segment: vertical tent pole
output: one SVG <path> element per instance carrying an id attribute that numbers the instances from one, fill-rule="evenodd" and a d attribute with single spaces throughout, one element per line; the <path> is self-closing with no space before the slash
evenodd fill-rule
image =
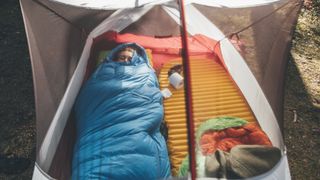
<path id="1" fill-rule="evenodd" d="M 191 82 L 190 63 L 188 47 L 188 36 L 186 28 L 185 16 L 184 9 L 184 2 L 183 0 L 179 0 L 180 11 L 181 29 L 180 28 L 181 33 L 182 51 L 181 50 L 183 62 L 184 77 L 185 97 L 186 106 L 187 120 L 188 145 L 189 161 L 189 169 L 191 173 L 191 180 L 195 180 L 196 176 L 196 166 L 195 145 L 195 138 L 193 112 L 192 92 L 191 89 L 192 89 Z"/>

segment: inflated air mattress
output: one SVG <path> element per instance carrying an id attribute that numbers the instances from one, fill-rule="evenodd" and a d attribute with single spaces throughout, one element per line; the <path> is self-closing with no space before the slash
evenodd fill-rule
<path id="1" fill-rule="evenodd" d="M 257 122 L 249 106 L 239 90 L 221 63 L 211 58 L 193 56 L 190 58 L 191 68 L 191 77 L 193 101 L 193 108 L 195 127 L 197 128 L 202 123 L 212 118 L 228 116 L 242 118 L 249 122 Z M 165 113 L 165 121 L 168 128 L 168 140 L 167 140 L 172 168 L 173 175 L 177 175 L 182 162 L 186 157 L 188 153 L 187 132 L 184 90 L 184 88 L 178 89 L 173 88 L 169 83 L 168 78 L 168 71 L 175 66 L 181 64 L 181 59 L 175 59 L 165 64 L 161 70 L 159 78 L 161 88 L 167 88 L 171 91 L 173 95 L 164 101 Z"/>

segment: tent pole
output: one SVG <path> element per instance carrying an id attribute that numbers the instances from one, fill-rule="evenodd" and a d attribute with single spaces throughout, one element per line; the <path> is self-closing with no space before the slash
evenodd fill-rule
<path id="1" fill-rule="evenodd" d="M 195 138 L 193 113 L 192 90 L 191 82 L 190 63 L 188 45 L 188 36 L 186 28 L 185 16 L 184 9 L 184 2 L 183 0 L 179 0 L 178 2 L 180 7 L 180 11 L 181 29 L 180 27 L 181 35 L 182 49 L 181 53 L 182 53 L 183 66 L 184 74 L 185 100 L 186 104 L 187 122 L 188 143 L 189 161 L 189 169 L 191 173 L 191 179 L 194 180 L 196 179 L 196 166 L 195 145 Z"/>

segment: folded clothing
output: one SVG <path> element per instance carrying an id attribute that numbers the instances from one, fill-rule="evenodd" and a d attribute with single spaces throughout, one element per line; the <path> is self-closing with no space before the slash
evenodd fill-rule
<path id="1" fill-rule="evenodd" d="M 256 145 L 261 145 L 272 146 L 272 145 L 269 139 L 266 135 L 255 122 L 249 122 L 251 123 L 246 123 L 245 125 L 238 127 L 230 127 L 222 130 L 216 131 L 208 131 L 202 134 L 200 141 L 200 145 L 201 149 L 203 155 L 208 155 L 213 153 L 217 150 L 221 150 L 225 152 L 229 152 L 234 146 L 244 144 L 251 145 L 249 144 Z"/>
<path id="2" fill-rule="evenodd" d="M 277 164 L 281 157 L 281 152 L 279 148 L 273 147 L 269 147 L 258 145 L 239 145 L 234 147 L 228 152 L 218 149 L 215 153 L 205 157 L 205 176 L 210 177 L 233 179 L 247 178 L 252 177 L 263 174 L 273 168 Z"/>

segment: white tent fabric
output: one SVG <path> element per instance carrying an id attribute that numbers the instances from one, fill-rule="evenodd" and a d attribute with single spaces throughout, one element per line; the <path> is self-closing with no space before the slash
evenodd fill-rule
<path id="1" fill-rule="evenodd" d="M 265 5 L 279 1 L 280 0 L 214 0 L 210 1 L 206 0 L 187 0 L 185 4 L 194 3 L 209 6 L 213 7 L 217 7 L 236 8 L 242 8 L 260 6 Z"/>
<path id="2" fill-rule="evenodd" d="M 34 168 L 32 180 L 55 180 L 55 179 L 51 177 L 41 169 L 37 163 L 36 163 Z"/>
<path id="3" fill-rule="evenodd" d="M 44 139 L 43 143 L 41 145 L 39 155 L 39 164 L 45 172 L 50 168 L 50 166 L 52 161 L 60 140 L 67 121 L 79 90 L 82 84 L 87 64 L 87 60 L 89 59 L 91 44 L 92 46 L 92 39 L 88 37 L 84 50 L 80 59 L 77 67 L 72 77 L 65 93 L 61 101 L 53 120 L 52 121 Z"/>
<path id="4" fill-rule="evenodd" d="M 188 32 L 192 35 L 198 34 L 202 34 L 207 36 L 213 39 L 218 40 L 222 39 L 226 36 L 213 24 L 200 12 L 191 4 L 190 4 L 186 6 L 186 23 Z M 163 7 L 171 17 L 175 20 L 177 24 L 180 24 L 180 14 L 177 8 L 173 8 L 172 6 L 163 6 Z"/>
<path id="5" fill-rule="evenodd" d="M 86 8 L 97 9 L 104 9 L 109 10 L 126 8 L 130 8 L 146 6 L 151 6 L 159 4 L 163 4 L 173 0 L 119 0 L 121 1 L 107 0 L 102 1 L 100 0 L 51 0 L 58 2 L 75 6 L 78 6 Z M 210 1 L 206 0 L 187 0 L 184 5 L 187 5 L 193 3 L 205 5 L 207 6 L 218 7 L 238 8 L 251 7 L 264 5 L 275 2 L 279 1 L 281 0 L 214 0 Z"/>
<path id="6" fill-rule="evenodd" d="M 264 94 L 257 81 L 254 77 L 244 60 L 228 39 L 224 39 L 220 41 L 221 49 L 225 64 L 230 74 L 242 92 L 245 97 L 263 130 L 265 131 L 272 142 L 273 145 L 283 150 L 284 146 L 280 129 L 274 113 Z"/>
<path id="7" fill-rule="evenodd" d="M 53 1 L 58 2 L 75 6 L 79 6 L 84 8 L 97 9 L 114 10 L 128 8 L 132 8 L 146 6 L 153 6 L 158 4 L 162 4 L 173 0 L 121 0 L 117 1 L 111 0 L 103 0 L 105 1 L 97 0 L 50 0 Z"/>
<path id="8" fill-rule="evenodd" d="M 96 37 L 105 32 L 109 30 L 112 30 L 118 32 L 122 31 L 124 29 L 131 24 L 139 19 L 152 8 L 152 6 L 148 6 L 148 7 L 137 8 L 133 9 L 122 9 L 118 10 L 105 20 L 92 31 L 89 36 Z"/>

